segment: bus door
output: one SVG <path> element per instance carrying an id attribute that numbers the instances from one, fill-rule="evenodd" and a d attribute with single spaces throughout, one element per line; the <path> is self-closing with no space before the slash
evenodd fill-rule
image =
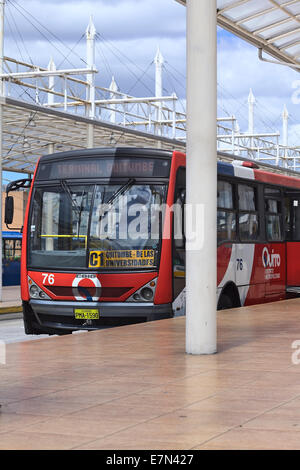
<path id="1" fill-rule="evenodd" d="M 298 287 L 300 292 L 300 191 L 298 192 L 287 192 L 285 195 L 285 229 L 286 249 L 287 271 L 287 287 Z"/>
<path id="2" fill-rule="evenodd" d="M 177 172 L 176 181 L 174 200 L 175 208 L 174 212 L 173 237 L 173 297 L 174 301 L 173 308 L 174 313 L 181 311 L 180 313 L 184 313 L 185 297 L 184 291 L 185 287 L 185 245 L 184 222 L 184 211 L 186 191 L 186 168 L 180 167 Z"/>

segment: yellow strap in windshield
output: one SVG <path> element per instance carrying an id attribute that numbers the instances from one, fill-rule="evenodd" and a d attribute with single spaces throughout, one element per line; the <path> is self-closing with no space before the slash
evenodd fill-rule
<path id="1" fill-rule="evenodd" d="M 85 248 L 87 248 L 87 235 L 78 235 L 80 236 L 74 235 L 54 235 L 46 234 L 44 235 L 40 235 L 40 237 L 47 238 L 67 238 L 80 239 L 84 239 L 85 241 Z"/>

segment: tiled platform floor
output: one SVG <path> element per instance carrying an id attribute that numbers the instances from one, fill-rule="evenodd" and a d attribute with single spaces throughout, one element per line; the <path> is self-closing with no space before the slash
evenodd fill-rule
<path id="1" fill-rule="evenodd" d="M 185 318 L 179 318 L 63 337 L 7 345 L 7 365 L 0 365 L 0 449 L 244 449 L 300 449 L 300 366 L 292 363 L 292 343 L 300 338 L 300 299 L 218 313 L 219 351 L 218 355 L 203 357 L 185 355 Z"/>
<path id="2" fill-rule="evenodd" d="M 2 289 L 2 300 L 0 303 L 0 315 L 2 314 L 6 314 L 12 312 L 21 311 L 22 302 L 21 299 L 20 286 L 4 286 Z"/>

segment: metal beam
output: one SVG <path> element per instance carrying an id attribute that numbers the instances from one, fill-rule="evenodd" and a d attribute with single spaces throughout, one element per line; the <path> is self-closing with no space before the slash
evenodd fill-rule
<path id="1" fill-rule="evenodd" d="M 0 221 L 1 225 L 0 236 L 1 258 L 0 267 L 0 302 L 2 302 L 2 276 L 3 272 L 2 261 L 2 221 L 3 217 L 2 210 L 2 203 L 3 193 L 2 188 L 3 180 L 2 176 L 3 162 L 3 106 L 4 84 L 2 79 L 0 79 L 0 181 L 1 189 L 0 212 Z M 0 74 L 2 74 L 4 66 L 4 16 L 5 0 L 0 0 Z"/>
<path id="2" fill-rule="evenodd" d="M 98 72 L 95 68 L 83 68 L 81 69 L 73 69 L 55 70 L 37 71 L 33 72 L 3 73 L 0 74 L 0 79 L 9 79 L 30 78 L 43 77 L 56 76 L 77 75 L 90 73 L 90 74 Z"/>

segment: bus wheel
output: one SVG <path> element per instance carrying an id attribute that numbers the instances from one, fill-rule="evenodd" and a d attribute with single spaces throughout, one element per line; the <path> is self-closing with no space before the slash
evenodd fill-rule
<path id="1" fill-rule="evenodd" d="M 218 306 L 218 310 L 223 310 L 241 307 L 241 303 L 238 289 L 234 283 L 231 282 L 227 284 L 223 290 L 219 299 Z"/>
<path id="2" fill-rule="evenodd" d="M 221 296 L 218 303 L 218 310 L 225 310 L 233 308 L 234 306 L 233 302 L 231 297 L 225 293 L 221 295 Z"/>
<path id="3" fill-rule="evenodd" d="M 35 319 L 32 311 L 30 307 L 27 302 L 23 302 L 23 318 L 25 334 L 30 335 L 38 335 L 43 334 L 43 332 L 33 326 L 33 323 Z"/>
<path id="4" fill-rule="evenodd" d="M 30 335 L 38 335 L 43 334 L 43 332 L 39 330 L 34 328 L 31 323 L 27 321 L 24 318 L 24 328 L 25 334 Z"/>

